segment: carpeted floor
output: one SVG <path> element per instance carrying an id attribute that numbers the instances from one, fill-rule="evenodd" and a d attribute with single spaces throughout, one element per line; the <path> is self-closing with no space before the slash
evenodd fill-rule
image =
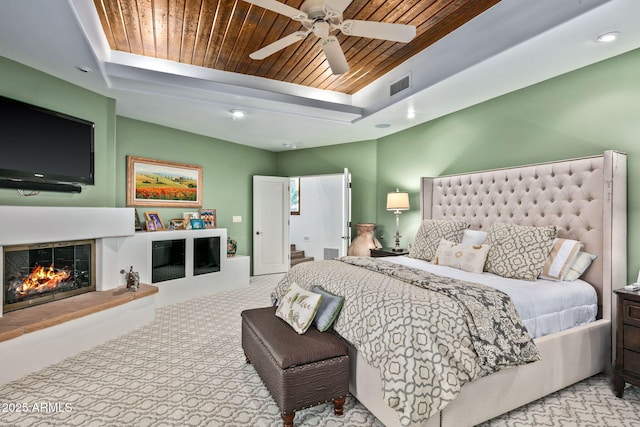
<path id="1" fill-rule="evenodd" d="M 279 412 L 251 365 L 245 364 L 240 342 L 240 313 L 243 309 L 268 305 L 270 293 L 280 275 L 252 277 L 252 286 L 157 309 L 155 321 L 140 329 L 0 388 L 0 426 L 282 426 Z M 623 399 L 617 399 L 611 391 L 606 377 L 598 375 L 482 425 L 486 426 L 640 426 L 640 388 L 628 386 Z M 330 403 L 296 413 L 295 426 L 382 426 L 355 398 L 348 397 L 343 418 L 334 416 Z"/>

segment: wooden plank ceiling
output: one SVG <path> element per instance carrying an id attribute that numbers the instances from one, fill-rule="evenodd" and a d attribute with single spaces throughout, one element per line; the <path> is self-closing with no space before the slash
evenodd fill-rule
<path id="1" fill-rule="evenodd" d="M 112 50 L 170 60 L 209 68 L 278 80 L 321 89 L 353 94 L 400 64 L 500 1 L 493 0 L 354 0 L 344 12 L 343 18 L 416 25 L 417 37 L 409 43 L 398 43 L 351 36 L 337 35 L 350 67 L 349 72 L 338 76 L 332 75 L 317 38 L 311 34 L 306 39 L 262 60 L 251 60 L 249 54 L 283 37 L 304 28 L 299 22 L 240 0 L 93 0 L 105 33 Z M 304 0 L 283 0 L 288 5 L 299 9 Z"/>

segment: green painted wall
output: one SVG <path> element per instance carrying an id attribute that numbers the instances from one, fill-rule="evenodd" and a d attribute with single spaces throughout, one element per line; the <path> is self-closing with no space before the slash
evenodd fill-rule
<path id="1" fill-rule="evenodd" d="M 113 173 L 115 166 L 115 101 L 61 80 L 4 58 L 0 56 L 0 95 L 91 121 L 95 123 L 95 186 L 84 186 L 80 194 L 43 192 L 36 197 L 21 197 L 16 190 L 0 189 L 0 204 L 11 205 L 66 206 L 115 206 L 115 177 Z"/>
<path id="2" fill-rule="evenodd" d="M 640 234 L 640 77 L 640 49 L 500 97 L 378 140 L 374 149 L 370 143 L 365 146 L 356 145 L 350 150 L 351 144 L 278 155 L 278 171 L 313 169 L 317 161 L 329 152 L 333 159 L 339 159 L 342 153 L 349 153 L 347 159 L 370 159 L 371 153 L 376 153 L 375 177 L 367 176 L 368 181 L 376 183 L 376 195 L 362 194 L 356 185 L 352 195 L 359 200 L 360 209 L 353 221 L 372 220 L 379 224 L 377 234 L 385 245 L 391 245 L 395 231 L 395 216 L 384 209 L 386 193 L 398 187 L 411 192 L 412 210 L 402 214 L 400 221 L 403 246 L 412 241 L 419 224 L 419 177 L 448 174 L 600 154 L 608 148 L 628 153 L 628 171 L 629 281 L 635 281 L 640 264 L 640 242 L 633 237 Z"/>
<path id="3" fill-rule="evenodd" d="M 228 235 L 238 241 L 238 254 L 251 255 L 252 251 L 252 175 L 274 175 L 276 170 L 276 154 L 271 152 L 198 135 L 145 122 L 130 119 L 118 116 L 116 122 L 116 139 L 117 143 L 116 156 L 116 206 L 126 206 L 126 156 L 130 155 L 203 166 L 203 207 L 216 209 L 218 227 L 228 229 Z M 143 220 L 145 211 L 157 211 L 166 224 L 172 218 L 181 218 L 183 212 L 192 212 L 198 210 L 189 208 L 157 208 L 144 207 L 136 209 Z M 232 216 L 242 216 L 242 223 L 232 223 Z"/>
<path id="4" fill-rule="evenodd" d="M 385 194 L 397 188 L 410 191 L 413 210 L 402 214 L 401 223 L 404 245 L 411 240 L 420 222 L 417 207 L 420 176 L 438 175 L 599 154 L 608 148 L 628 153 L 629 259 L 628 280 L 635 280 L 640 264 L 640 242 L 633 238 L 640 232 L 640 82 L 637 72 L 640 68 L 640 49 L 628 53 L 414 127 L 376 141 L 365 141 L 319 148 L 273 153 L 116 116 L 114 100 L 88 91 L 48 75 L 0 57 L 0 94 L 96 122 L 96 185 L 85 187 L 80 195 L 42 192 L 38 197 L 22 198 L 13 190 L 0 189 L 0 204 L 71 206 L 124 206 L 126 195 L 126 155 L 133 155 L 202 165 L 204 169 L 204 206 L 218 210 L 219 226 L 228 228 L 230 235 L 237 239 L 240 254 L 251 254 L 251 176 L 255 174 L 291 176 L 339 173 L 346 167 L 350 169 L 353 179 L 352 217 L 354 222 L 377 222 L 384 245 L 391 245 L 395 226 L 394 215 L 384 209 Z M 155 209 L 166 220 L 181 213 L 182 209 Z M 241 215 L 244 221 L 238 225 L 231 222 L 232 215 Z"/>
<path id="5" fill-rule="evenodd" d="M 229 235 L 238 241 L 238 254 L 251 255 L 252 243 L 252 174 L 275 175 L 277 161 L 275 153 L 116 116 L 114 100 L 86 90 L 46 74 L 4 58 L 0 57 L 0 95 L 26 102 L 95 122 L 95 186 L 84 186 L 81 194 L 42 192 L 36 197 L 21 197 L 16 190 L 0 189 L 0 204 L 9 205 L 66 206 L 100 206 L 109 207 L 126 205 L 126 155 L 132 155 L 199 165 L 203 166 L 203 199 L 204 207 L 217 209 L 218 226 L 228 228 Z M 165 222 L 174 217 L 181 217 L 181 212 L 194 209 L 139 208 L 141 217 L 146 210 L 158 211 Z M 232 223 L 233 215 L 242 217 L 242 223 Z"/>
<path id="6" fill-rule="evenodd" d="M 376 222 L 376 206 L 377 146 L 376 141 L 364 141 L 353 143 L 336 145 L 311 149 L 295 150 L 278 153 L 277 174 L 281 176 L 298 176 L 342 173 L 344 168 L 348 168 L 352 177 L 352 223 Z M 301 193 L 302 209 L 304 205 L 304 194 Z"/>

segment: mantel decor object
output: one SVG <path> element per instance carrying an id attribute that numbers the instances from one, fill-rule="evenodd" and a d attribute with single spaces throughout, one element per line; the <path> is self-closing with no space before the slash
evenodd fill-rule
<path id="1" fill-rule="evenodd" d="M 382 247 L 375 236 L 375 231 L 378 225 L 371 223 L 362 223 L 360 224 L 355 224 L 356 231 L 356 235 L 348 249 L 348 256 L 370 256 L 370 250 Z"/>
<path id="2" fill-rule="evenodd" d="M 134 209 L 134 227 L 135 231 L 141 231 L 143 230 L 139 215 L 137 209 Z"/>
<path id="3" fill-rule="evenodd" d="M 146 222 L 146 227 L 147 231 L 157 231 L 166 230 L 163 223 L 158 212 L 145 212 Z"/>
<path id="4" fill-rule="evenodd" d="M 123 270 L 120 272 L 125 274 L 126 287 L 129 291 L 136 292 L 138 292 L 137 291 L 139 287 L 139 272 L 135 272 L 133 271 L 133 267 L 131 265 L 129 272 L 124 273 L 126 272 Z"/>
<path id="5" fill-rule="evenodd" d="M 169 229 L 172 230 L 185 230 L 186 228 L 186 221 L 182 218 L 175 218 L 170 220 L 169 225 Z"/>
<path id="6" fill-rule="evenodd" d="M 407 192 L 400 192 L 398 188 L 396 191 L 388 193 L 387 196 L 386 210 L 390 211 L 394 211 L 396 218 L 396 222 L 395 245 L 392 251 L 399 252 L 404 251 L 400 246 L 399 220 L 401 212 L 402 211 L 410 210 L 409 197 Z"/>
<path id="7" fill-rule="evenodd" d="M 203 220 L 205 228 L 209 229 L 212 228 L 217 228 L 216 211 L 215 209 L 200 209 L 198 213 L 199 213 L 199 217 Z"/>
<path id="8" fill-rule="evenodd" d="M 204 229 L 205 227 L 204 221 L 200 218 L 191 218 L 190 221 L 191 229 Z"/>
<path id="9" fill-rule="evenodd" d="M 232 257 L 236 255 L 237 249 L 237 241 L 228 237 L 227 238 L 227 257 Z"/>

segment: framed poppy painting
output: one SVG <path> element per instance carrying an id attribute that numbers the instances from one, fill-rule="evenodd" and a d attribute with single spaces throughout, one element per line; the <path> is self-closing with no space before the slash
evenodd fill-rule
<path id="1" fill-rule="evenodd" d="M 202 167 L 179 163 L 156 160 L 132 156 L 127 156 L 127 206 L 136 206 L 179 207 L 202 207 Z"/>

